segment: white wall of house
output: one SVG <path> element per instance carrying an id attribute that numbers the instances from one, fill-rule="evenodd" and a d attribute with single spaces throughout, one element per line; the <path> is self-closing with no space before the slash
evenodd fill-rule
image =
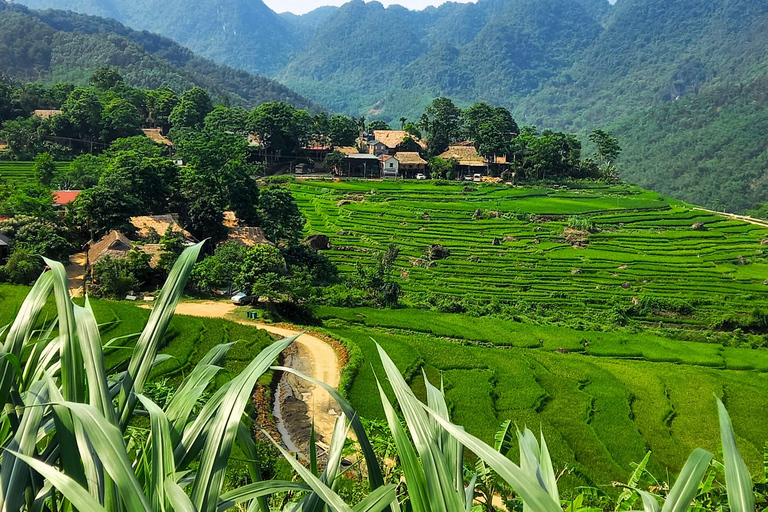
<path id="1" fill-rule="evenodd" d="M 382 163 L 383 175 L 386 177 L 397 177 L 399 170 L 399 161 L 395 157 L 391 157 Z"/>

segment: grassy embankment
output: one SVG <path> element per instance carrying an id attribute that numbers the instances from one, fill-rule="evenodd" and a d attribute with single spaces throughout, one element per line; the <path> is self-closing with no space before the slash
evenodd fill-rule
<path id="1" fill-rule="evenodd" d="M 347 273 L 393 242 L 401 248 L 397 271 L 410 302 L 424 306 L 429 295 L 442 294 L 509 303 L 520 313 L 506 319 L 411 309 L 392 310 L 319 308 L 327 330 L 360 346 L 364 361 L 349 394 L 363 416 L 378 417 L 382 411 L 368 398 L 376 393 L 373 371 L 381 375 L 371 337 L 383 345 L 419 391 L 421 367 L 434 379 L 444 378 L 455 421 L 489 441 L 503 419 L 544 430 L 556 461 L 579 464 L 600 485 L 624 478 L 649 448 L 654 452 L 652 468 L 661 476 L 665 467 L 677 472 L 694 446 L 716 449 L 719 440 L 714 395 L 724 397 L 752 470 L 760 468 L 768 428 L 755 414 L 768 406 L 768 350 L 728 346 L 740 334 L 719 332 L 712 326 L 725 317 L 749 319 L 755 308 L 768 309 L 768 264 L 760 242 L 768 237 L 767 229 L 711 215 L 637 187 L 623 186 L 560 190 L 401 182 L 295 182 L 290 186 L 308 220 L 307 233 L 326 233 L 335 247 L 326 253 Z M 438 243 L 451 250 L 451 256 L 428 267 L 419 261 L 428 245 Z M 595 223 L 593 233 L 566 231 L 570 215 Z M 696 221 L 705 224 L 702 232 L 690 229 Z M 656 334 L 671 332 L 689 342 Z M 639 304 L 651 304 L 643 311 L 630 312 Z"/>

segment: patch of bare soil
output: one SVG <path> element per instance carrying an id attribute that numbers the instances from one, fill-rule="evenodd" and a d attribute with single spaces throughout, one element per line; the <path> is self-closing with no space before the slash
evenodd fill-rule
<path id="1" fill-rule="evenodd" d="M 70 256 L 70 264 L 66 267 L 66 271 L 70 290 L 70 295 L 73 297 L 82 297 L 84 294 L 84 283 L 87 257 L 85 251 L 74 255 Z"/>
<path id="2" fill-rule="evenodd" d="M 304 451 L 313 419 L 318 439 L 329 443 L 340 408 L 326 390 L 291 375 L 285 375 L 287 385 L 281 387 L 280 395 L 281 405 L 280 409 L 284 425 L 296 445 Z M 337 389 L 341 376 L 341 363 L 338 354 L 330 344 L 316 336 L 305 333 L 299 336 L 294 343 L 296 348 L 295 356 L 290 353 L 285 357 L 284 365 L 298 370 Z M 225 318 L 246 325 L 250 325 L 285 338 L 302 332 L 296 329 L 275 326 L 242 319 L 231 318 L 230 314 L 238 307 L 228 302 L 209 301 L 196 303 L 181 303 L 177 306 L 176 313 L 182 315 L 216 318 Z"/>

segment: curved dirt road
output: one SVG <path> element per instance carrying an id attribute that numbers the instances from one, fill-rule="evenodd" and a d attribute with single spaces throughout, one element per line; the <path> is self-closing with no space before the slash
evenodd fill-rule
<path id="1" fill-rule="evenodd" d="M 303 367 L 302 371 L 312 377 L 337 388 L 340 382 L 341 370 L 338 356 L 333 348 L 323 340 L 308 334 L 302 334 L 295 341 Z M 310 422 L 314 420 L 317 434 L 326 442 L 330 442 L 338 413 L 338 406 L 326 390 L 301 380 L 302 401 L 306 404 Z M 293 330 L 241 319 L 236 319 L 229 316 L 238 308 L 233 303 L 211 301 L 199 303 L 179 303 L 175 314 L 199 317 L 222 318 L 258 328 L 283 337 L 293 336 L 301 331 Z"/>

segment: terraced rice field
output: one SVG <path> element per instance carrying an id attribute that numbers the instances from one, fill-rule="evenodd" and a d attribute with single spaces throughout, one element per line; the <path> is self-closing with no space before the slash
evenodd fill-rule
<path id="1" fill-rule="evenodd" d="M 34 162 L 28 161 L 0 161 L 0 179 L 12 183 L 21 183 L 26 180 L 33 179 L 35 175 L 34 170 Z M 56 162 L 56 167 L 59 173 L 66 170 L 70 167 L 70 162 Z"/>
<path id="2" fill-rule="evenodd" d="M 404 289 L 411 293 L 427 292 L 505 301 L 523 301 L 562 317 L 609 311 L 617 305 L 629 307 L 642 297 L 659 297 L 692 305 L 697 313 L 687 322 L 709 322 L 723 313 L 744 312 L 768 305 L 768 262 L 762 241 L 768 238 L 768 229 L 708 213 L 633 186 L 595 187 L 565 190 L 538 189 L 472 184 L 468 191 L 463 184 L 440 185 L 405 182 L 338 182 L 298 181 L 290 187 L 308 220 L 307 232 L 328 234 L 334 249 L 326 253 L 345 271 L 352 271 L 357 262 L 366 262 L 393 242 L 402 250 L 397 262 Z M 451 257 L 428 264 L 422 259 L 429 244 L 439 244 L 451 250 Z M 568 217 L 575 215 L 593 221 L 597 229 L 592 234 L 567 229 Z M 687 323 L 685 319 L 669 319 L 662 310 L 654 321 Z M 702 232 L 690 229 L 697 221 L 704 225 Z"/>
<path id="3" fill-rule="evenodd" d="M 636 187 L 588 185 L 578 189 L 540 189 L 471 184 L 440 185 L 410 182 L 338 182 L 298 181 L 289 185 L 308 220 L 307 232 L 328 234 L 334 249 L 326 252 L 346 273 L 395 242 L 401 249 L 397 267 L 408 303 L 419 304 L 422 295 L 444 294 L 527 306 L 519 318 L 478 317 L 411 308 L 390 310 L 320 307 L 317 311 L 327 331 L 360 347 L 364 361 L 349 393 L 353 403 L 364 417 L 380 417 L 374 374 L 382 376 L 373 340 L 383 344 L 417 392 L 423 392 L 422 369 L 434 382 L 443 379 L 455 421 L 490 442 L 500 423 L 511 418 L 517 425 L 543 429 L 558 464 L 571 463 L 607 490 L 611 481 L 625 481 L 633 466 L 651 449 L 651 469 L 660 479 L 677 472 L 695 446 L 717 451 L 719 440 L 714 394 L 725 399 L 745 456 L 753 472 L 761 471 L 768 426 L 759 413 L 768 407 L 768 350 L 700 342 L 712 333 L 712 323 L 726 315 L 750 315 L 757 307 L 768 311 L 768 264 L 762 243 L 768 236 L 766 228 L 714 215 Z M 673 311 L 658 307 L 624 327 L 607 320 L 616 309 L 625 310 L 647 299 L 684 309 Z M 449 258 L 425 264 L 424 253 L 429 244 L 439 244 L 451 250 Z M 595 224 L 591 233 L 568 229 L 570 216 Z M 667 337 L 673 332 L 680 337 L 695 333 L 690 342 Z M 691 229 L 699 221 L 704 229 Z"/>
<path id="4" fill-rule="evenodd" d="M 491 442 L 498 425 L 510 418 L 521 428 L 526 425 L 536 431 L 542 428 L 559 469 L 570 463 L 607 491 L 612 481 L 625 481 L 632 470 L 631 463 L 640 461 L 648 449 L 653 452 L 649 469 L 660 478 L 666 478 L 666 470 L 676 474 L 692 450 L 700 446 L 717 453 L 719 435 L 714 395 L 723 397 L 733 420 L 742 454 L 754 473 L 761 473 L 764 443 L 768 436 L 768 426 L 759 412 L 768 408 L 768 373 L 713 369 L 688 361 L 674 363 L 572 352 L 561 354 L 552 348 L 555 344 L 541 348 L 495 348 L 455 342 L 417 331 L 368 327 L 353 323 L 326 320 L 326 329 L 335 336 L 353 342 L 362 349 L 364 362 L 350 392 L 351 401 L 363 418 L 383 417 L 380 405 L 370 398 L 378 393 L 374 375 L 383 376 L 373 340 L 381 344 L 408 378 L 417 394 L 425 395 L 421 371 L 434 383 L 443 381 L 452 410 L 452 418 L 474 434 Z M 748 359 L 755 351 L 748 349 L 731 349 L 733 358 Z M 584 484 L 584 480 L 565 478 L 566 483 Z M 767 354 L 763 351 L 759 356 L 765 365 Z"/>

